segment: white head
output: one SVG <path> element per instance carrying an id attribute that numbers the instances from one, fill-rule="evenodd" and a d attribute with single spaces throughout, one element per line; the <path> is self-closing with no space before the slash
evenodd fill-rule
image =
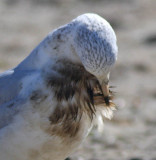
<path id="1" fill-rule="evenodd" d="M 74 22 L 77 24 L 76 27 L 74 38 L 74 44 L 76 52 L 79 56 L 81 60 L 82 63 L 88 72 L 92 73 L 94 75 L 101 81 L 105 81 L 105 83 L 107 83 L 111 66 L 114 64 L 117 58 L 117 54 L 118 50 L 116 42 L 116 37 L 114 32 L 112 28 L 108 22 L 101 17 L 95 14 L 84 14 L 75 19 Z"/>

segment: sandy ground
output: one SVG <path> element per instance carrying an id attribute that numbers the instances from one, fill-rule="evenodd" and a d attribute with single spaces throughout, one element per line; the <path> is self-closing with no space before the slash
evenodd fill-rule
<path id="1" fill-rule="evenodd" d="M 94 129 L 84 143 L 76 153 L 71 156 L 71 160 L 156 160 L 156 1 L 154 0 L 81 0 L 30 0 L 0 0 L 0 72 L 15 66 L 30 53 L 30 52 L 51 30 L 69 21 L 82 13 L 91 12 L 97 13 L 108 20 L 115 29 L 118 39 L 119 53 L 117 65 L 112 69 L 110 81 L 112 85 L 116 86 L 115 91 L 117 92 L 116 97 L 116 101 L 118 108 L 112 121 L 106 121 L 104 133 L 100 134 Z"/>

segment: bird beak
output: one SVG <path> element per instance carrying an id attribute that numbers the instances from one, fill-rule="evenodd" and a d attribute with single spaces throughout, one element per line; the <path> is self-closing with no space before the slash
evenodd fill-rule
<path id="1" fill-rule="evenodd" d="M 110 106 L 110 96 L 108 95 L 110 95 L 109 91 L 109 87 L 108 83 L 104 83 L 102 84 L 101 85 L 101 89 L 104 96 L 104 100 L 107 106 Z"/>
<path id="2" fill-rule="evenodd" d="M 103 93 L 104 99 L 105 102 L 108 107 L 110 104 L 110 95 L 108 81 L 109 83 L 109 74 L 108 77 L 104 80 L 99 79 L 99 81 L 102 93 Z"/>
<path id="3" fill-rule="evenodd" d="M 109 95 L 109 85 L 104 83 L 104 84 L 101 85 L 101 87 L 104 97 L 108 97 Z"/>

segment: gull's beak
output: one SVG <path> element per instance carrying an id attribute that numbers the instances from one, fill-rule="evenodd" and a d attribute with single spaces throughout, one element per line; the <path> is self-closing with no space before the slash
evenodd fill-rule
<path id="1" fill-rule="evenodd" d="M 103 94 L 106 105 L 109 106 L 110 104 L 109 100 L 110 100 L 109 86 L 108 84 L 109 80 L 109 74 L 108 77 L 104 80 L 99 79 L 99 83 L 100 83 L 101 90 Z"/>
<path id="2" fill-rule="evenodd" d="M 102 84 L 101 87 L 104 97 L 108 97 L 109 95 L 109 85 L 107 84 Z"/>

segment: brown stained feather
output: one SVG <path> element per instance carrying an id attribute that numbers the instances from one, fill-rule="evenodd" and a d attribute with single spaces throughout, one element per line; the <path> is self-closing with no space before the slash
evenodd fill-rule
<path id="1" fill-rule="evenodd" d="M 56 76 L 52 75 L 52 76 L 47 77 L 46 81 L 47 83 L 47 87 L 51 87 L 53 91 L 58 102 L 58 103 L 53 113 L 50 115 L 49 120 L 51 124 L 49 131 L 52 135 L 57 135 L 62 137 L 66 137 L 67 136 L 72 137 L 76 136 L 79 130 L 80 126 L 80 122 L 82 114 L 85 113 L 88 115 L 91 121 L 95 115 L 98 105 L 103 105 L 104 107 L 108 107 L 115 106 L 113 102 L 111 102 L 113 97 L 112 94 L 108 97 L 109 106 L 108 106 L 105 98 L 102 92 L 101 87 L 96 77 L 85 70 L 83 66 L 81 65 L 72 63 L 66 60 L 59 60 L 53 68 L 59 74 Z M 66 106 L 62 106 L 62 102 L 63 100 L 68 102 Z M 72 104 L 71 99 L 75 98 L 76 103 Z"/>
<path id="2" fill-rule="evenodd" d="M 48 134 L 49 133 L 52 135 L 56 135 L 62 137 L 62 138 L 67 137 L 71 137 L 71 138 L 75 136 L 78 132 L 80 127 L 80 125 L 79 121 L 62 121 L 60 125 L 60 123 L 56 123 L 58 124 L 56 125 L 51 124 L 51 126 L 48 130 Z"/>

